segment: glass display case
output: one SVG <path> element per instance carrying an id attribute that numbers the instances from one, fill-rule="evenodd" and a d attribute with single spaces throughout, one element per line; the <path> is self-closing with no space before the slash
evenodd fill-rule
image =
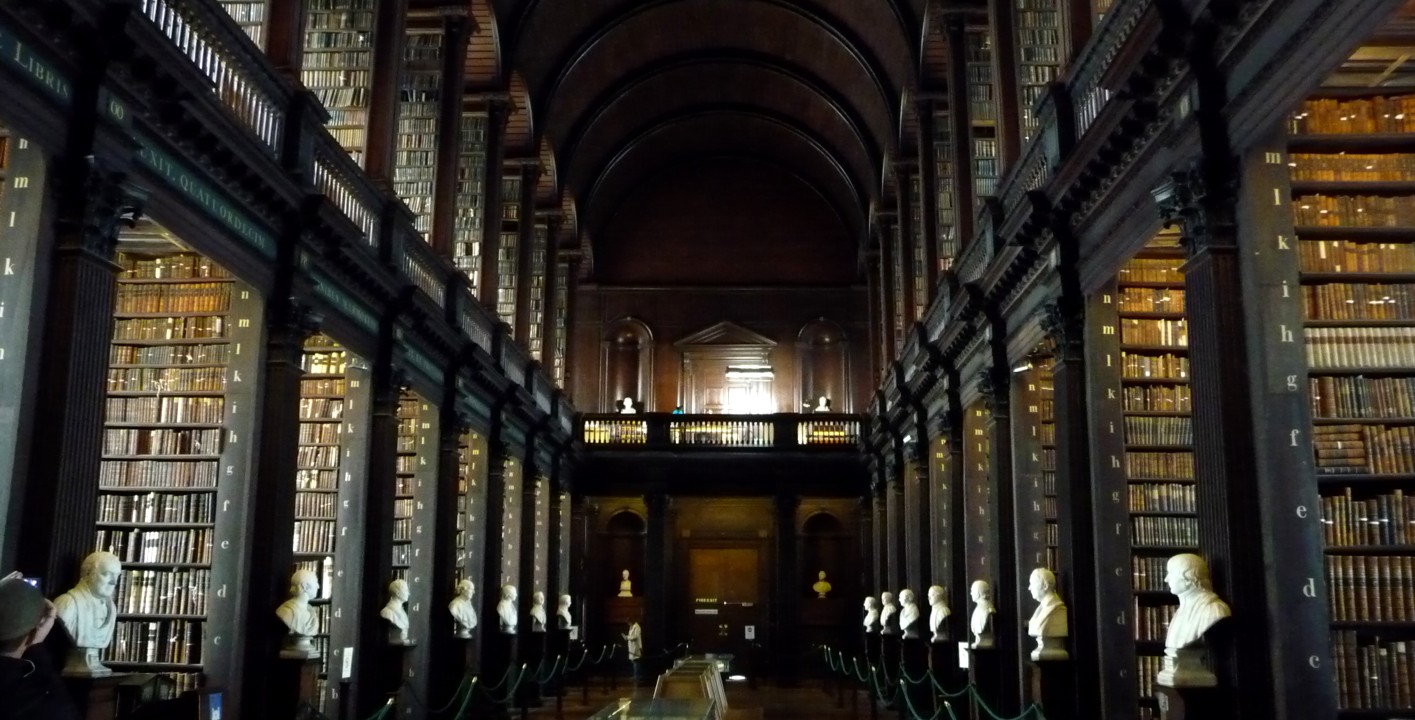
<path id="1" fill-rule="evenodd" d="M 708 720 L 713 716 L 714 704 L 712 700 L 704 699 L 667 699 L 663 698 L 641 699 L 621 698 L 592 715 L 589 720 Z"/>

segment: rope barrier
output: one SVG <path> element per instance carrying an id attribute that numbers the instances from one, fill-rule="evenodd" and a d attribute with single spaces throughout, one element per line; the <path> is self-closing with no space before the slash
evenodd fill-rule
<path id="1" fill-rule="evenodd" d="M 498 705 L 510 702 L 514 697 L 522 682 L 526 673 L 527 664 L 522 664 L 516 678 L 515 682 L 509 689 L 504 697 L 498 699 L 488 691 L 486 693 L 491 702 Z"/>
<path id="2" fill-rule="evenodd" d="M 1045 720 L 1045 716 L 1042 711 L 1041 707 L 1035 703 L 1024 709 L 1022 713 L 1014 717 L 1010 718 L 1005 717 L 998 714 L 989 707 L 978 691 L 975 686 L 970 685 L 969 688 L 973 699 L 982 710 L 993 720 L 1026 720 L 1033 717 L 1037 720 Z"/>
<path id="3" fill-rule="evenodd" d="M 938 720 L 944 711 L 944 707 L 939 707 L 931 716 L 925 717 L 921 715 L 913 705 L 911 694 L 907 692 L 902 692 L 902 682 L 901 685 L 901 694 L 903 694 L 908 711 L 914 720 Z"/>

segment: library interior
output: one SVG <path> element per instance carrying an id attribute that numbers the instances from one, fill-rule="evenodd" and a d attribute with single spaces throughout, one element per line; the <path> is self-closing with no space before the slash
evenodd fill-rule
<path id="1" fill-rule="evenodd" d="M 1415 0 L 17 0 L 0 5 L 0 720 L 463 720 L 478 718 L 1041 720 L 1415 720 Z"/>

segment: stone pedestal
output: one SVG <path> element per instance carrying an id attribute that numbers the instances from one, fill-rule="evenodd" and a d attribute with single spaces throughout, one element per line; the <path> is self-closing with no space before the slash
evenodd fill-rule
<path id="1" fill-rule="evenodd" d="M 903 692 L 907 694 L 907 702 L 904 698 L 898 703 L 902 719 L 908 720 L 914 716 L 909 713 L 911 708 L 920 717 L 931 717 L 934 712 L 934 695 L 933 686 L 928 677 L 930 657 L 930 649 L 927 642 L 920 638 L 907 638 L 901 640 L 902 675 L 904 676 Z M 912 680 L 923 681 L 916 684 Z"/>
<path id="2" fill-rule="evenodd" d="M 80 717 L 84 720 L 112 720 L 126 716 L 143 703 L 159 699 L 156 694 L 158 684 L 153 682 L 157 675 L 142 673 L 112 673 L 107 675 L 92 677 L 63 677 L 63 683 Z"/>
<path id="3" fill-rule="evenodd" d="M 882 634 L 880 636 L 880 648 L 878 661 L 874 663 L 879 680 L 879 691 L 882 695 L 881 700 L 885 701 L 885 708 L 891 710 L 896 709 L 896 705 L 902 705 L 902 698 L 896 703 L 890 701 L 895 699 L 897 695 L 895 691 L 899 684 L 901 658 L 901 636 L 897 634 Z"/>
<path id="4" fill-rule="evenodd" d="M 537 708 L 541 706 L 541 685 L 537 680 L 548 675 L 550 666 L 555 658 L 546 654 L 547 631 L 530 631 L 521 633 L 518 665 L 523 665 L 526 669 L 526 675 L 517 691 L 517 707 Z"/>
<path id="5" fill-rule="evenodd" d="M 482 659 L 483 665 L 480 675 L 481 681 L 479 685 L 483 688 L 496 686 L 497 690 L 490 693 L 479 692 L 479 704 L 483 709 L 482 715 L 488 717 L 505 717 L 507 704 L 492 702 L 492 694 L 498 699 L 504 698 L 515 679 L 516 673 L 518 644 L 516 635 L 489 630 L 482 639 Z"/>
<path id="6" fill-rule="evenodd" d="M 1027 664 L 1027 684 L 1030 702 L 1041 706 L 1043 713 L 1048 720 L 1077 720 L 1075 671 L 1073 662 L 1069 659 L 1032 661 Z"/>
<path id="7" fill-rule="evenodd" d="M 975 686 L 979 695 L 993 708 L 998 707 L 1005 692 L 1001 660 L 996 648 L 971 648 L 969 652 L 968 678 L 970 683 Z M 990 716 L 979 707 L 976 702 L 970 702 L 971 720 L 989 720 Z"/>
<path id="8" fill-rule="evenodd" d="M 881 646 L 881 636 L 876 632 L 866 632 L 864 644 L 866 667 L 862 668 L 867 673 L 871 667 L 878 666 L 880 662 Z M 868 688 L 873 696 L 873 691 L 872 687 L 866 687 Z"/>
<path id="9" fill-rule="evenodd" d="M 929 666 L 935 677 L 943 688 L 950 692 L 955 692 L 965 687 L 968 683 L 967 671 L 959 667 L 958 651 L 958 643 L 947 641 L 929 643 Z"/>
<path id="10" fill-rule="evenodd" d="M 1155 685 L 1154 694 L 1159 704 L 1161 720 L 1228 720 L 1233 717 L 1226 689 L 1217 687 L 1184 687 L 1178 688 Z"/>
<path id="11" fill-rule="evenodd" d="M 263 705 L 276 716 L 294 715 L 303 702 L 318 707 L 318 678 L 321 662 L 313 658 L 282 658 L 275 665 L 270 683 L 271 695 Z"/>
<path id="12" fill-rule="evenodd" d="M 408 675 L 410 669 L 421 672 L 422 668 L 413 667 L 413 659 L 416 642 L 396 645 L 389 644 L 379 649 L 374 682 L 380 693 L 386 698 L 390 697 L 397 698 L 402 694 L 403 681 Z"/>

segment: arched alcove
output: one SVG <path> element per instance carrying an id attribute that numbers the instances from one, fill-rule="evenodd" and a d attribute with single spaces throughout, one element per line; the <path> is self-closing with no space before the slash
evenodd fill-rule
<path id="1" fill-rule="evenodd" d="M 652 410 L 649 406 L 652 375 L 653 335 L 647 325 L 636 318 L 626 317 L 612 323 L 603 337 L 603 376 L 601 380 L 601 412 L 618 412 L 623 398 L 632 398 L 636 409 L 640 411 Z"/>
<path id="2" fill-rule="evenodd" d="M 604 585 L 600 596 L 613 598 L 618 594 L 622 570 L 629 570 L 635 596 L 640 596 L 645 588 L 644 565 L 646 524 L 644 518 L 632 510 L 624 509 L 613 514 L 605 525 L 601 547 L 605 549 L 601 574 Z"/>
<path id="3" fill-rule="evenodd" d="M 851 398 L 848 385 L 848 347 L 846 335 L 839 324 L 825 318 L 819 318 L 804 325 L 798 335 L 797 343 L 799 383 L 802 408 L 817 408 L 821 397 L 829 398 L 831 410 L 837 412 L 851 412 Z"/>
<path id="4" fill-rule="evenodd" d="M 811 587 L 817 580 L 819 571 L 826 572 L 828 581 L 832 584 L 831 598 L 844 597 L 853 590 L 853 582 L 850 574 L 852 570 L 849 556 L 850 540 L 844 524 L 833 514 L 826 511 L 820 511 L 809 516 L 803 524 L 800 535 L 801 543 L 802 578 L 798 584 L 805 597 L 817 597 Z"/>

